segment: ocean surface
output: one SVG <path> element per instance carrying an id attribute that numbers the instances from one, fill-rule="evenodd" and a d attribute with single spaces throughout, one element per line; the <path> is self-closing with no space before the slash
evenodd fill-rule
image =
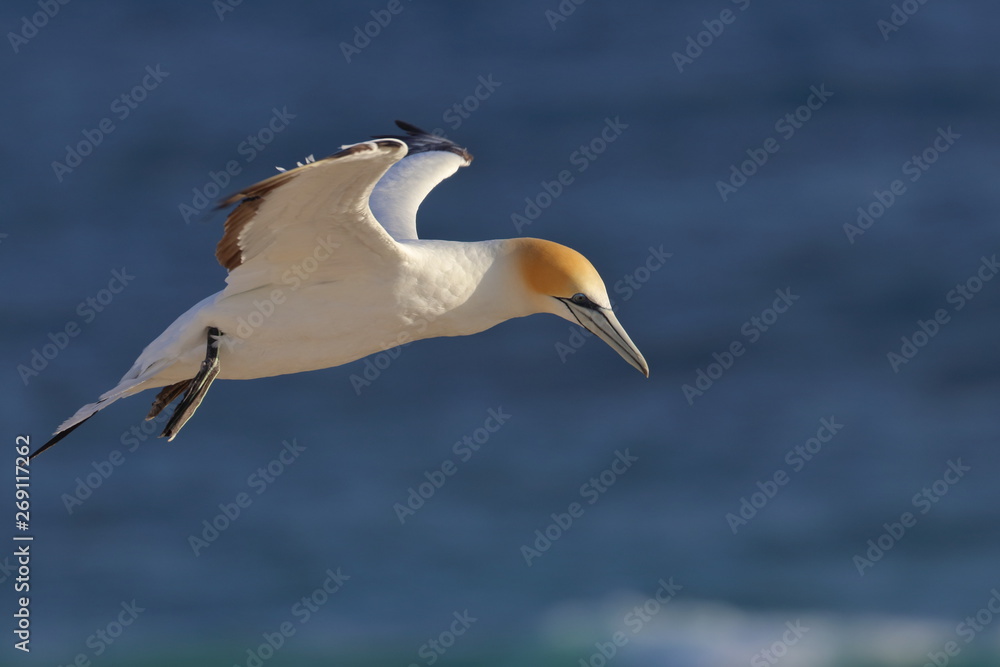
<path id="1" fill-rule="evenodd" d="M 715 2 L 236 2 L 15 2 L 3 3 L 2 119 L 3 423 L 5 539 L 30 532 L 30 654 L 15 649 L 16 542 L 0 551 L 2 665 L 539 665 L 864 667 L 1000 664 L 1000 278 L 999 9 L 986 0 L 810 3 Z M 62 420 L 115 384 L 145 345 L 191 305 L 224 286 L 225 273 L 213 256 L 224 218 L 210 203 L 306 158 L 394 130 L 395 118 L 441 131 L 475 155 L 475 162 L 435 189 L 419 212 L 422 237 L 462 240 L 535 236 L 568 244 L 588 256 L 604 277 L 622 322 L 651 365 L 646 381 L 609 348 L 553 316 L 515 320 L 473 337 L 423 341 L 339 368 L 248 382 L 217 382 L 194 419 L 172 444 L 155 437 L 164 422 L 144 424 L 151 392 L 115 404 L 30 465 L 30 531 L 16 530 L 13 513 L 15 438 L 26 434 L 37 447 Z"/>

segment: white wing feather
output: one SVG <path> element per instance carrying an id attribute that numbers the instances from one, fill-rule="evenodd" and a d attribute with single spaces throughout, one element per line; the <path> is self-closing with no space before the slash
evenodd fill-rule
<path id="1" fill-rule="evenodd" d="M 417 210 L 430 191 L 445 179 L 453 175 L 459 168 L 468 164 L 468 159 L 449 151 L 428 151 L 407 156 L 392 166 L 379 181 L 372 192 L 369 202 L 371 210 L 375 217 L 396 241 L 418 239 L 416 220 Z"/>
<path id="2" fill-rule="evenodd" d="M 407 146 L 397 139 L 381 139 L 349 146 L 333 156 L 280 173 L 228 198 L 222 205 L 240 202 L 227 219 L 225 233 L 217 249 L 217 258 L 230 272 L 227 279 L 226 296 L 263 286 L 289 284 L 289 276 L 307 270 L 311 280 L 328 281 L 368 266 L 375 261 L 399 258 L 399 247 L 373 215 L 368 204 L 370 194 L 378 181 L 390 167 L 406 154 Z"/>

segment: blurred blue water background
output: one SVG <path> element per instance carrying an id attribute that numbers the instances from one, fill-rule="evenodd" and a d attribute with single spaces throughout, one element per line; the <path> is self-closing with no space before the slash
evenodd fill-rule
<path id="1" fill-rule="evenodd" d="M 224 216 L 183 213 L 231 160 L 240 168 L 222 193 L 244 187 L 306 157 L 393 130 L 394 118 L 441 130 L 476 154 L 475 163 L 435 190 L 420 212 L 423 237 L 468 240 L 533 235 L 572 245 L 593 260 L 620 304 L 620 318 L 651 364 L 648 382 L 601 343 L 571 337 L 569 324 L 545 316 L 510 322 L 475 337 L 419 342 L 388 358 L 302 375 L 216 384 L 193 422 L 169 445 L 139 429 L 152 394 L 116 403 L 33 465 L 32 654 L 11 648 L 13 600 L 4 604 L 4 664 L 70 664 L 80 653 L 94 665 L 202 664 L 319 664 L 634 665 L 847 665 L 1000 664 L 1000 634 L 988 604 L 1000 584 L 998 280 L 986 280 L 1000 245 L 997 6 L 984 1 L 770 5 L 753 2 L 263 3 L 68 3 L 35 32 L 25 26 L 41 4 L 18 0 L 0 8 L 8 51 L 0 60 L 5 89 L 0 263 L 4 268 L 3 425 L 10 463 L 15 435 L 28 432 L 37 446 L 58 423 L 115 383 L 145 345 L 191 304 L 222 287 L 225 273 L 212 256 Z M 242 492 L 253 502 L 196 556 L 189 540 Z M 456 471 L 403 523 L 394 507 L 450 460 Z M 575 501 L 583 512 L 527 565 L 524 549 Z M 79 331 L 36 376 L 18 370 L 72 322 Z M 270 483 L 248 478 L 292 442 L 304 448 Z M 80 504 L 65 500 L 110 459 L 121 462 Z M 476 451 L 454 443 L 479 437 L 491 409 L 511 415 Z M 101 142 L 69 172 L 57 166 L 88 132 Z M 638 459 L 609 486 L 593 485 L 619 452 Z M 113 632 L 123 604 L 145 609 L 109 644 L 94 633 Z M 807 459 L 794 448 L 816 447 L 822 419 L 844 425 Z M 273 655 L 257 648 L 285 624 L 294 631 Z M 538 195 L 565 169 L 574 179 L 554 200 Z M 329 597 L 313 594 L 337 568 L 348 579 Z M 886 354 L 903 352 L 903 337 L 924 345 L 894 368 Z M 877 215 L 861 234 L 848 233 L 860 206 Z M 135 277 L 105 305 L 114 270 Z M 776 289 L 798 297 L 774 319 Z M 723 200 L 718 183 L 765 153 L 743 171 Z M 14 598 L 9 555 L 1 572 L 6 600 Z M 593 142 L 610 121 L 619 125 L 611 143 Z M 693 395 L 700 370 L 718 377 Z M 647 265 L 652 249 L 672 256 Z M 535 217 L 517 229 L 512 214 Z"/>

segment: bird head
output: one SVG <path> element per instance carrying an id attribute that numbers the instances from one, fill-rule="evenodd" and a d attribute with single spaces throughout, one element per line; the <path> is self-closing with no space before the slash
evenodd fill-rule
<path id="1" fill-rule="evenodd" d="M 602 279 L 591 263 L 579 252 L 557 243 L 533 238 L 512 239 L 517 272 L 526 289 L 534 311 L 551 313 L 582 326 L 600 338 L 621 355 L 624 359 L 647 377 L 649 373 L 647 363 L 614 314 Z"/>

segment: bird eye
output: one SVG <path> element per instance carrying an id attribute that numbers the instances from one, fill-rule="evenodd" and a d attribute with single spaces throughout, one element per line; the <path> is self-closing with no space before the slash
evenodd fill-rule
<path id="1" fill-rule="evenodd" d="M 589 305 L 590 301 L 588 297 L 582 293 L 576 293 L 571 299 L 575 304 L 583 306 L 585 305 Z"/>

